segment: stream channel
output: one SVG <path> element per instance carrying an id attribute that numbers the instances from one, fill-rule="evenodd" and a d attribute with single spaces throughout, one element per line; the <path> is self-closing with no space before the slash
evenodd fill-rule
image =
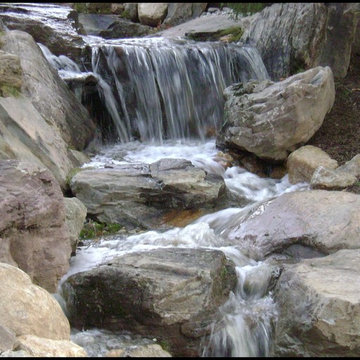
<path id="1" fill-rule="evenodd" d="M 154 230 L 137 233 L 110 236 L 97 241 L 85 240 L 71 259 L 71 268 L 61 281 L 56 297 L 61 304 L 61 284 L 72 274 L 90 269 L 119 255 L 137 251 L 148 251 L 158 248 L 204 248 L 220 250 L 235 263 L 238 281 L 235 291 L 231 292 L 228 300 L 219 310 L 221 316 L 218 324 L 214 324 L 211 336 L 199 352 L 202 356 L 268 356 L 271 350 L 272 330 L 277 315 L 276 306 L 268 289 L 273 269 L 264 262 L 258 262 L 242 254 L 229 240 L 236 233 L 239 220 L 254 204 L 280 195 L 286 192 L 307 190 L 307 184 L 290 185 L 287 176 L 279 180 L 259 177 L 237 166 L 225 168 L 216 160 L 218 152 L 215 143 L 215 133 L 223 121 L 224 89 L 233 83 L 268 79 L 268 75 L 257 49 L 218 42 L 197 42 L 181 39 L 152 38 L 107 40 L 94 36 L 82 36 L 90 50 L 87 63 L 75 63 L 64 55 L 54 56 L 45 45 L 38 44 L 49 62 L 85 105 L 96 104 L 89 112 L 102 119 L 101 147 L 98 152 L 85 167 L 114 167 L 126 163 L 151 163 L 164 158 L 186 159 L 208 172 L 223 176 L 226 185 L 233 197 L 233 206 L 201 217 L 184 227 L 175 227 L 161 231 Z M 110 350 L 143 344 L 156 343 L 157 339 L 141 337 L 127 332 L 117 333 L 102 329 L 72 329 L 71 340 L 84 347 L 90 357 L 103 356 Z M 27 5 L 33 12 L 37 10 L 44 19 L 52 14 L 65 19 L 61 11 L 68 11 L 66 7 L 52 6 L 42 9 L 39 3 L 37 8 Z M 96 99 L 85 93 L 81 82 L 91 78 L 95 79 Z"/>

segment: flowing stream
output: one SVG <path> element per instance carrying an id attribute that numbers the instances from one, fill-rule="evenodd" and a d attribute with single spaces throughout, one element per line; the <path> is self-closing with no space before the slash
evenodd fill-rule
<path id="1" fill-rule="evenodd" d="M 258 202 L 278 196 L 285 192 L 307 190 L 306 184 L 291 185 L 286 176 L 280 180 L 259 177 L 239 167 L 225 168 L 219 161 L 214 136 L 222 122 L 224 101 L 223 90 L 232 83 L 254 79 L 262 80 L 270 78 L 256 49 L 217 42 L 202 43 L 180 39 L 151 38 L 106 40 L 93 36 L 83 36 L 83 40 L 91 49 L 91 69 L 76 63 L 63 55 L 54 56 L 44 44 L 38 44 L 49 62 L 70 86 L 73 81 L 84 82 L 91 78 L 96 89 L 99 102 L 90 112 L 101 111 L 105 120 L 102 125 L 104 145 L 86 166 L 102 167 L 126 163 L 151 163 L 163 158 L 183 158 L 191 161 L 193 165 L 222 176 L 237 205 L 202 217 L 182 228 L 176 227 L 166 231 L 149 231 L 140 233 L 109 236 L 96 242 L 88 240 L 78 248 L 76 256 L 71 258 L 71 267 L 60 283 L 72 274 L 90 269 L 116 256 L 135 251 L 145 251 L 166 247 L 219 249 L 235 263 L 239 283 L 219 312 L 220 316 L 213 326 L 209 341 L 203 344 L 201 351 L 202 356 L 268 356 L 271 348 L 272 324 L 276 320 L 277 312 L 268 287 L 275 269 L 265 262 L 259 262 L 247 257 L 230 242 L 228 234 L 235 231 L 238 221 Z M 72 340 L 85 348 L 90 356 L 104 356 L 107 351 L 121 347 L 153 343 L 157 340 L 140 338 L 135 334 L 124 333 L 119 334 L 100 329 L 86 330 L 72 329 Z M 71 23 L 64 14 L 66 8 L 54 5 L 17 5 L 25 10 L 19 15 L 9 11 L 9 16 L 30 16 L 43 21 L 65 33 L 71 33 Z M 88 104 L 92 102 L 80 84 L 74 91 L 81 101 Z M 61 304 L 61 296 L 55 295 Z"/>

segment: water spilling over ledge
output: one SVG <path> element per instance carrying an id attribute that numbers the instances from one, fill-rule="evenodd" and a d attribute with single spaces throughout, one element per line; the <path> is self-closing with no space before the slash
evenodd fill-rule
<path id="1" fill-rule="evenodd" d="M 97 78 L 97 95 L 104 107 L 103 113 L 99 114 L 98 110 L 91 106 L 95 101 L 94 95 L 83 93 L 82 100 L 85 105 L 90 105 L 90 112 L 97 116 L 106 118 L 105 140 L 127 142 L 135 138 L 144 141 L 162 142 L 166 139 L 198 138 L 203 140 L 215 134 L 222 121 L 224 100 L 223 92 L 226 87 L 235 82 L 245 82 L 251 79 L 263 80 L 268 78 L 268 74 L 256 49 L 248 46 L 241 47 L 235 44 L 213 43 L 199 43 L 191 41 L 156 38 L 99 41 L 97 37 L 85 37 L 91 48 L 91 74 Z M 54 56 L 42 46 L 44 54 L 54 66 L 61 71 L 60 75 L 68 81 L 79 76 L 79 71 L 69 65 L 69 61 L 64 57 L 54 60 Z"/>

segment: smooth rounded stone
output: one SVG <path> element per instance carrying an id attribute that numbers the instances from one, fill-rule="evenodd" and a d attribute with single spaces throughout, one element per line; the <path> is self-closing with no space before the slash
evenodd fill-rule
<path id="1" fill-rule="evenodd" d="M 329 169 L 336 169 L 338 165 L 337 161 L 331 158 L 326 152 L 319 148 L 311 145 L 307 145 L 301 147 L 290 154 L 287 160 L 287 166 L 289 181 L 290 183 L 295 184 L 299 182 L 310 182 L 315 171 L 319 166 Z"/>
<path id="2" fill-rule="evenodd" d="M 73 197 L 74 198 L 64 198 L 66 217 L 65 221 L 68 229 L 71 243 L 72 253 L 76 252 L 77 243 L 86 218 L 87 212 L 86 206 L 77 198 Z"/>
<path id="3" fill-rule="evenodd" d="M 118 223 L 126 227 L 139 227 L 152 228 L 162 226 L 167 216 L 174 209 L 179 210 L 215 207 L 225 195 L 226 188 L 222 177 L 214 175 L 207 175 L 204 170 L 195 167 L 188 161 L 180 159 L 164 159 L 150 165 L 144 164 L 126 164 L 110 169 L 106 168 L 81 171 L 73 177 L 70 183 L 72 191 L 87 207 L 88 215 L 95 217 L 101 222 Z"/>
<path id="4" fill-rule="evenodd" d="M 297 244 L 309 247 L 323 255 L 333 253 L 341 249 L 360 249 L 360 195 L 339 191 L 310 190 L 305 191 L 286 193 L 274 199 L 256 204 L 245 215 L 240 213 L 233 216 L 228 220 L 231 225 L 224 229 L 222 235 L 228 243 L 239 248 L 244 254 L 256 260 L 261 260 L 272 254 L 285 252 L 292 245 Z"/>
<path id="5" fill-rule="evenodd" d="M 16 340 L 16 336 L 14 332 L 8 328 L 0 324 L 0 353 L 8 350 L 12 350 Z"/>
<path id="6" fill-rule="evenodd" d="M 71 248 L 68 230 L 65 224 L 65 212 L 62 192 L 60 187 L 49 171 L 32 163 L 19 162 L 15 160 L 0 160 L 0 237 L 9 243 L 7 247 L 1 247 L 2 252 L 9 249 L 10 253 L 0 253 L 0 261 L 6 261 L 10 258 L 24 271 L 31 277 L 34 282 L 50 292 L 55 292 L 59 281 L 64 274 L 68 271 Z"/>
<path id="7" fill-rule="evenodd" d="M 144 25 L 155 26 L 157 26 L 161 24 L 161 23 L 165 18 L 167 13 L 168 7 L 168 3 L 138 3 L 138 15 L 140 23 Z"/>
<path id="8" fill-rule="evenodd" d="M 32 334 L 37 336 L 55 340 L 69 340 L 70 336 L 70 325 L 60 306 L 54 298 L 44 289 L 32 283 L 30 277 L 23 271 L 13 266 L 4 263 L 0 263 L 0 322 L 1 326 L 6 328 L 17 336 Z"/>
<path id="9" fill-rule="evenodd" d="M 199 356 L 201 338 L 210 335 L 212 321 L 215 319 L 219 306 L 227 300 L 230 292 L 234 290 L 237 280 L 234 264 L 219 250 L 198 249 L 167 248 L 127 254 L 116 258 L 93 269 L 70 276 L 65 282 L 62 287 L 73 326 L 77 328 L 101 327 L 113 330 L 128 330 L 134 333 L 154 337 L 169 344 L 169 352 L 175 356 Z"/>
<path id="10" fill-rule="evenodd" d="M 320 189 L 331 190 L 342 189 L 352 185 L 357 181 L 357 178 L 353 175 L 349 173 L 342 171 L 337 171 L 339 169 L 331 170 L 320 165 L 314 172 L 312 177 L 310 183 L 312 189 Z"/>
<path id="11" fill-rule="evenodd" d="M 277 283 L 274 293 L 274 297 L 279 309 L 279 314 L 274 336 L 274 356 L 299 357 L 316 357 L 329 356 L 333 357 L 354 356 L 360 356 L 360 295 L 359 291 L 360 283 L 360 250 L 341 250 L 326 257 L 304 260 L 295 265 L 285 267 Z"/>
<path id="12" fill-rule="evenodd" d="M 23 335 L 18 337 L 15 346 L 16 349 L 25 351 L 32 356 L 37 357 L 87 357 L 87 354 L 84 349 L 72 342 L 68 340 L 54 340 L 36 336 L 34 335 Z"/>
<path id="13" fill-rule="evenodd" d="M 151 344 L 149 345 L 145 345 L 133 347 L 126 348 L 124 349 L 116 349 L 112 350 L 105 354 L 105 357 L 171 357 L 171 354 L 164 350 L 163 350 L 161 346 L 157 344 Z"/>
<path id="14" fill-rule="evenodd" d="M 255 81 L 244 84 L 235 84 L 225 89 L 224 93 L 226 101 L 224 111 L 224 122 L 217 138 L 217 145 L 223 148 L 233 148 L 247 151 L 261 158 L 271 160 L 285 160 L 290 152 L 294 150 L 299 145 L 309 140 L 322 124 L 325 116 L 332 108 L 335 98 L 335 90 L 332 72 L 329 67 L 317 67 L 292 76 L 282 81 L 275 83 L 266 80 L 261 82 Z"/>
<path id="15" fill-rule="evenodd" d="M 345 77 L 350 61 L 351 51 L 357 23 L 357 14 L 352 4 L 296 3 L 276 3 L 266 7 L 260 12 L 247 18 L 249 23 L 245 30 L 240 42 L 255 46 L 259 51 L 271 78 L 277 80 L 295 73 L 302 69 L 308 69 L 319 65 L 331 67 L 335 77 Z"/>
<path id="16" fill-rule="evenodd" d="M 74 93 L 70 90 L 45 58 L 32 36 L 22 31 L 14 30 L 5 33 L 1 39 L 3 43 L 2 50 L 18 56 L 20 60 L 23 73 L 23 79 L 22 94 L 28 98 L 39 113 L 46 121 L 50 125 L 58 132 L 67 144 L 77 150 L 82 150 L 87 146 L 94 136 L 95 126 L 86 109 L 76 97 Z"/>
<path id="17" fill-rule="evenodd" d="M 337 171 L 340 171 L 345 172 L 352 175 L 356 177 L 360 177 L 360 154 L 358 154 L 351 159 L 351 160 L 347 162 L 343 165 L 337 168 Z"/>

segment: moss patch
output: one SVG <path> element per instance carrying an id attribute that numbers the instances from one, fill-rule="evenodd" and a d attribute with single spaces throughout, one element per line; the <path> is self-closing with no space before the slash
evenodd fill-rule
<path id="1" fill-rule="evenodd" d="M 0 85 L 0 96 L 3 97 L 17 97 L 21 94 L 20 90 L 16 87 L 6 84 L 2 84 L 4 85 Z"/>
<path id="2" fill-rule="evenodd" d="M 206 32 L 202 32 L 190 33 L 186 34 L 187 37 L 192 40 L 199 41 L 215 41 L 224 40 L 225 36 L 227 42 L 235 42 L 239 41 L 243 33 L 243 29 L 238 26 L 234 26 L 229 28 L 217 31 L 212 33 Z"/>
<path id="3" fill-rule="evenodd" d="M 80 233 L 79 237 L 81 240 L 98 238 L 103 236 L 110 235 L 117 233 L 118 231 L 122 229 L 122 225 L 115 223 L 102 223 L 91 220 L 89 220 L 84 226 Z"/>

